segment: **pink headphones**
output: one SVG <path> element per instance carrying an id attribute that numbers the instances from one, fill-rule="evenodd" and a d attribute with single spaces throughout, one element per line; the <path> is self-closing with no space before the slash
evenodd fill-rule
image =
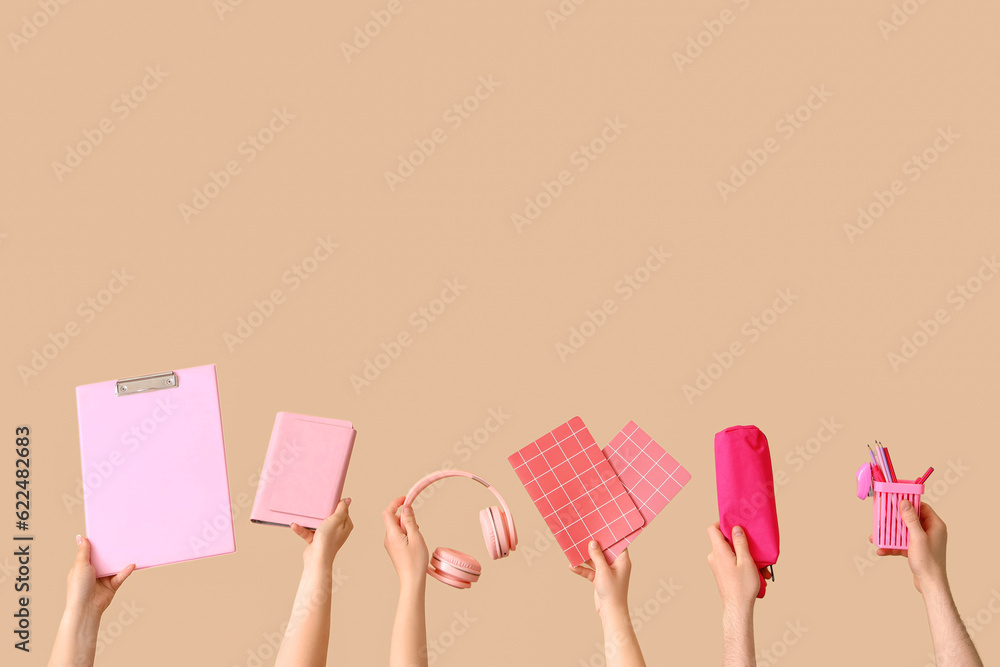
<path id="1" fill-rule="evenodd" d="M 514 523 L 507 504 L 497 490 L 478 476 L 459 470 L 443 470 L 431 474 L 418 481 L 409 491 L 402 506 L 409 506 L 423 490 L 436 481 L 450 477 L 467 477 L 483 485 L 496 496 L 502 507 L 492 506 L 480 512 L 480 522 L 489 556 L 494 560 L 505 557 L 517 547 L 517 537 Z M 426 571 L 429 575 L 448 585 L 458 588 L 469 588 L 481 576 L 481 566 L 473 557 L 453 549 L 438 547 L 434 551 Z"/>

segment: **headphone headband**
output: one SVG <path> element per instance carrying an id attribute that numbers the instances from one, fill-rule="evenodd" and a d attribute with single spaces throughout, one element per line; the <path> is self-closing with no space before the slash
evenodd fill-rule
<path id="1" fill-rule="evenodd" d="M 465 477 L 473 480 L 485 486 L 498 500 L 509 521 L 512 542 L 516 544 L 517 538 L 513 519 L 508 506 L 502 496 L 494 487 L 477 475 L 462 470 L 449 469 L 432 473 L 417 481 L 406 495 L 403 506 L 411 505 L 419 494 L 434 482 L 451 477 Z"/>

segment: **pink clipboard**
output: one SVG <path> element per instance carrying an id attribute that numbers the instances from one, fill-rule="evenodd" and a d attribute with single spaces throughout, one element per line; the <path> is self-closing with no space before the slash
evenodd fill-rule
<path id="1" fill-rule="evenodd" d="M 278 412 L 276 417 L 250 519 L 253 523 L 287 526 L 294 522 L 306 528 L 315 529 L 323 519 L 332 514 L 341 497 L 356 436 L 352 423 L 348 421 L 283 412 Z"/>
<path id="2" fill-rule="evenodd" d="M 139 569 L 236 552 L 215 365 L 209 365 L 76 387 L 77 398 L 87 535 L 92 544 L 92 562 L 98 577 L 114 574 L 132 562 Z"/>

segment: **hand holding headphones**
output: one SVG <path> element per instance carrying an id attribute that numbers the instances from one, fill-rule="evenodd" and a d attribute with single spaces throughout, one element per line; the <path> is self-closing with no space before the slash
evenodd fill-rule
<path id="1" fill-rule="evenodd" d="M 384 547 L 395 569 L 401 585 L 405 587 L 424 579 L 429 557 L 428 549 L 417 524 L 412 509 L 400 510 L 405 497 L 401 496 L 392 501 L 382 513 L 385 529 Z"/>
<path id="2" fill-rule="evenodd" d="M 422 491 L 435 482 L 448 477 L 467 477 L 481 484 L 493 493 L 500 502 L 500 506 L 492 506 L 480 511 L 480 523 L 483 533 L 488 554 L 495 560 L 506 557 L 517 547 L 517 537 L 515 527 L 508 506 L 497 490 L 478 476 L 459 470 L 443 470 L 431 474 L 418 481 L 410 490 L 402 503 L 402 507 L 410 507 L 416 498 Z M 481 567 L 478 561 L 469 555 L 451 548 L 439 547 L 434 550 L 426 569 L 427 574 L 444 583 L 457 588 L 469 588 L 481 576 Z M 390 524 L 386 517 L 388 541 Z"/>

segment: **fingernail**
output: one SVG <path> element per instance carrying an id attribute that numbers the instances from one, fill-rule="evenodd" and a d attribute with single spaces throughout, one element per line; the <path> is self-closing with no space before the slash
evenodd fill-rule
<path id="1" fill-rule="evenodd" d="M 902 500 L 900 504 L 902 510 L 908 510 L 912 508 L 912 507 L 911 503 L 907 500 Z"/>
<path id="2" fill-rule="evenodd" d="M 742 537 L 744 534 L 742 527 L 738 526 L 734 526 L 733 531 L 732 530 L 733 537 Z"/>
<path id="3" fill-rule="evenodd" d="M 351 497 L 348 497 L 344 499 L 344 501 L 346 506 L 350 506 L 352 499 Z"/>
<path id="4" fill-rule="evenodd" d="M 83 544 L 82 543 L 82 539 L 81 535 L 76 535 L 76 541 L 77 545 Z"/>
<path id="5" fill-rule="evenodd" d="M 589 548 L 593 550 L 593 549 L 597 549 L 599 545 L 598 544 L 595 540 L 591 540 L 589 543 Z"/>
<path id="6" fill-rule="evenodd" d="M 402 508 L 401 513 L 402 514 L 409 515 L 413 514 L 413 511 L 412 506 L 407 505 Z"/>

